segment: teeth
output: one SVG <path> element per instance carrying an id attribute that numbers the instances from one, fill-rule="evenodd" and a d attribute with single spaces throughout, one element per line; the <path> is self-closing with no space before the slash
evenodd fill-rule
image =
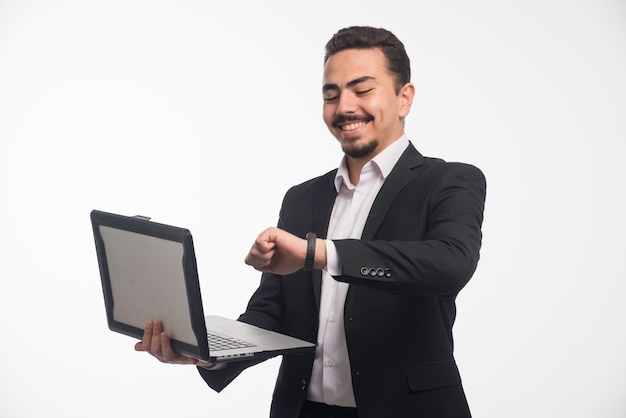
<path id="1" fill-rule="evenodd" d="M 345 131 L 349 130 L 353 130 L 365 125 L 365 122 L 359 121 L 361 122 L 358 122 L 342 125 L 341 129 Z"/>

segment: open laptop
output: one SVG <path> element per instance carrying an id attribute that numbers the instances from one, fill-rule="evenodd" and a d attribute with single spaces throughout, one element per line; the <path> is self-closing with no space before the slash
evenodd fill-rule
<path id="1" fill-rule="evenodd" d="M 215 363 L 249 359 L 261 359 L 283 354 L 314 352 L 315 344 L 220 316 L 204 314 L 192 236 L 189 230 L 150 221 L 149 218 L 137 216 L 132 217 L 94 210 L 90 213 L 109 329 L 142 340 L 144 327 L 149 320 L 161 320 L 176 352 L 195 358 Z"/>

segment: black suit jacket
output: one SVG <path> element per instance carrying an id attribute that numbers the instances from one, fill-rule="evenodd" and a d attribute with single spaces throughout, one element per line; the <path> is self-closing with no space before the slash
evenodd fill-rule
<path id="1" fill-rule="evenodd" d="M 342 274 L 334 279 L 351 284 L 345 301 L 344 320 L 354 393 L 360 418 L 403 417 L 439 417 L 462 418 L 470 415 L 453 354 L 452 328 L 456 313 L 455 298 L 474 273 L 478 263 L 486 185 L 482 172 L 474 166 L 423 157 L 411 144 L 387 178 L 374 202 L 360 240 L 336 240 L 335 244 L 342 262 Z M 240 320 L 314 342 L 317 336 L 321 281 L 321 271 L 307 272 L 302 270 L 288 276 L 263 274 L 260 285 Z M 326 234 L 335 197 L 335 170 L 290 189 L 284 197 L 278 227 L 302 237 L 310 231 L 323 238 Z M 297 417 L 306 395 L 314 355 L 284 355 L 274 392 L 271 417 Z M 199 369 L 202 376 L 213 389 L 220 391 L 252 362 L 230 363 L 224 370 L 210 371 Z"/>

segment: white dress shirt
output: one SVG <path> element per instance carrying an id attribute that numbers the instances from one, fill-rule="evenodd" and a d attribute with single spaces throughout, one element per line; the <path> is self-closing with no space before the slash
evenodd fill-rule
<path id="1" fill-rule="evenodd" d="M 344 156 L 335 178 L 335 185 L 338 194 L 331 215 L 326 243 L 327 257 L 327 265 L 322 274 L 322 284 L 316 354 L 307 397 L 311 401 L 347 407 L 356 407 L 353 391 L 344 327 L 344 306 L 349 284 L 334 280 L 332 276 L 341 274 L 341 264 L 332 239 L 359 239 L 373 203 L 385 180 L 409 144 L 407 136 L 402 136 L 367 163 L 362 169 L 358 185 L 353 185 L 350 181 Z"/>

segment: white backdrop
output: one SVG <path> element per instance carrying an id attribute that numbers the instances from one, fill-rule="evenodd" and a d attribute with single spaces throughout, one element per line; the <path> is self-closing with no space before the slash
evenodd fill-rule
<path id="1" fill-rule="evenodd" d="M 220 395 L 208 389 L 193 368 L 163 365 L 132 349 L 134 341 L 107 329 L 89 218 L 91 208 L 152 216 L 154 220 L 187 227 L 194 231 L 205 304 L 226 315 L 239 315 L 260 277 L 242 261 L 257 233 L 274 223 L 286 188 L 336 167 L 342 154 L 320 119 L 323 45 L 340 27 L 357 24 L 387 27 L 403 40 L 411 58 L 418 97 L 407 123 L 407 133 L 423 154 L 472 163 L 483 169 L 489 181 L 482 258 L 473 280 L 459 296 L 455 346 L 469 402 L 477 418 L 626 417 L 626 342 L 624 296 L 625 219 L 623 156 L 626 150 L 626 4 L 619 0 L 446 1 L 316 1 L 305 5 L 279 0 L 230 2 L 121 0 L 93 1 L 0 0 L 0 417 L 218 416 L 267 416 L 278 360 L 248 370 Z"/>

